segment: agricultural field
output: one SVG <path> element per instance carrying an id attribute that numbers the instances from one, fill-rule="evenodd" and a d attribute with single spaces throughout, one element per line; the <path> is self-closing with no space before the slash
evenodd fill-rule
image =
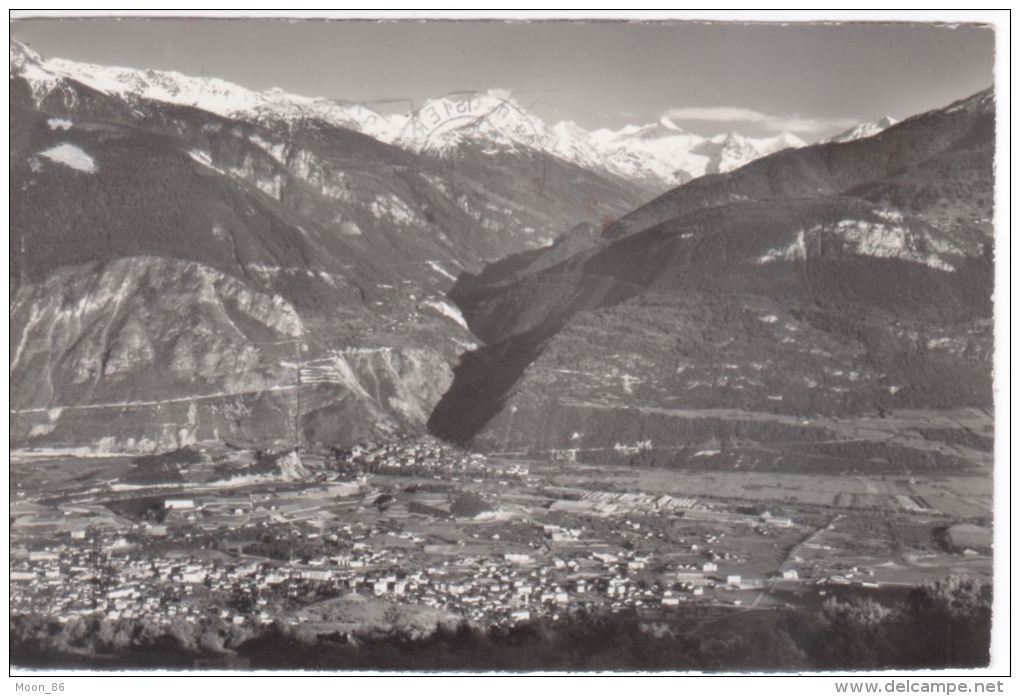
<path id="1" fill-rule="evenodd" d="M 597 474 L 605 468 L 575 465 L 570 472 L 552 476 L 557 485 L 580 486 L 596 477 L 612 490 L 655 492 L 677 496 L 689 496 L 725 500 L 759 501 L 763 504 L 800 504 L 824 507 L 936 513 L 965 518 L 991 515 L 993 494 L 992 477 L 982 474 L 970 476 L 878 476 L 799 474 L 771 472 L 681 471 L 658 469 L 616 468 L 611 476 L 603 478 Z"/>
<path id="2" fill-rule="evenodd" d="M 85 457 L 69 456 L 58 451 L 11 451 L 9 469 L 11 490 L 13 494 L 26 491 L 39 492 L 62 490 L 116 480 L 130 470 L 133 457 L 127 456 L 107 456 Z"/>
<path id="3" fill-rule="evenodd" d="M 882 410 L 852 417 L 804 417 L 730 408 L 676 409 L 648 406 L 616 406 L 565 399 L 559 404 L 571 418 L 561 425 L 572 432 L 570 444 L 554 444 L 552 449 L 525 450 L 536 454 L 606 467 L 623 466 L 701 471 L 736 471 L 740 472 L 917 477 L 990 475 L 994 461 L 993 419 L 983 409 L 929 410 Z M 642 423 L 642 438 L 629 439 L 625 433 Z"/>
<path id="4" fill-rule="evenodd" d="M 435 607 L 408 604 L 400 605 L 374 599 L 353 592 L 342 596 L 307 605 L 288 614 L 288 618 L 300 623 L 302 631 L 319 634 L 329 634 L 338 632 L 371 631 L 386 631 L 398 626 L 413 636 L 426 634 L 438 625 L 456 626 L 458 619 L 456 615 Z"/>

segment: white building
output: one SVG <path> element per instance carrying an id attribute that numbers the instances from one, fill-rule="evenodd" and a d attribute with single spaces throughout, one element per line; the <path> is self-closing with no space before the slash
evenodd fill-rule
<path id="1" fill-rule="evenodd" d="M 332 577 L 332 572 L 329 570 L 305 569 L 301 571 L 301 578 L 306 580 L 325 581 L 329 581 Z"/>
<path id="2" fill-rule="evenodd" d="M 195 501 L 192 499 L 164 499 L 164 505 L 165 509 L 183 510 L 186 509 L 195 509 L 196 505 Z"/>
<path id="3" fill-rule="evenodd" d="M 531 563 L 533 559 L 530 554 L 522 553 L 507 553 L 503 555 L 506 562 L 517 564 L 524 564 Z"/>

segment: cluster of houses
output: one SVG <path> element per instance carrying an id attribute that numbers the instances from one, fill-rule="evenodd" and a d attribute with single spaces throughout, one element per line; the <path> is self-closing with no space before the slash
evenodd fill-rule
<path id="1" fill-rule="evenodd" d="M 108 553 L 119 544 L 111 543 L 101 550 L 87 546 L 60 545 L 46 550 L 13 554 L 11 562 L 11 582 L 10 603 L 11 611 L 47 615 L 63 620 L 96 614 L 112 620 L 144 617 L 157 622 L 169 621 L 178 616 L 197 618 L 201 613 L 200 606 L 182 601 L 199 585 L 210 592 L 225 591 L 234 586 L 238 580 L 254 573 L 254 567 L 216 570 L 206 564 L 189 559 L 144 558 Z"/>
<path id="2" fill-rule="evenodd" d="M 439 608 L 472 620 L 489 623 L 526 620 L 541 615 L 555 615 L 570 607 L 602 605 L 618 611 L 626 607 L 673 606 L 702 596 L 718 583 L 711 576 L 719 567 L 709 560 L 698 569 L 680 568 L 669 581 L 649 587 L 645 571 L 652 558 L 648 554 L 591 550 L 568 559 L 527 551 L 508 551 L 502 554 L 435 557 L 423 562 L 419 555 L 408 555 L 408 549 L 420 549 L 422 540 L 407 532 L 393 532 L 414 546 L 391 546 L 369 543 L 368 535 L 379 531 L 360 525 L 345 530 L 354 541 L 351 550 L 298 561 L 276 561 L 239 557 L 228 560 L 215 554 L 177 552 L 160 556 L 134 552 L 122 536 L 105 536 L 11 555 L 11 610 L 67 618 L 98 613 L 109 619 L 145 618 L 159 622 L 181 617 L 193 622 L 215 607 L 219 618 L 237 623 L 295 620 L 288 611 L 310 597 L 325 598 L 353 592 L 396 603 L 415 603 Z M 546 524 L 546 536 L 568 540 L 577 536 L 577 530 Z M 193 508 L 185 499 L 169 501 L 169 507 L 186 513 Z M 225 597 L 245 597 L 244 607 L 226 606 Z M 743 586 L 739 577 L 727 577 L 726 585 Z"/>
<path id="3" fill-rule="evenodd" d="M 335 450 L 337 464 L 343 467 L 375 474 L 415 476 L 438 476 L 451 478 L 521 480 L 528 478 L 529 468 L 519 463 L 502 464 L 489 460 L 483 454 L 459 452 L 437 441 L 427 440 L 418 440 L 408 443 L 392 443 L 376 446 L 356 445 L 349 450 Z"/>
<path id="4" fill-rule="evenodd" d="M 684 585 L 678 573 L 676 582 L 654 588 L 636 578 L 635 573 L 644 570 L 651 558 L 642 554 L 590 552 L 586 557 L 567 560 L 552 558 L 552 565 L 542 564 L 529 554 L 505 553 L 501 561 L 490 558 L 469 556 L 435 567 L 404 575 L 391 572 L 367 576 L 362 583 L 350 587 L 381 597 L 391 597 L 444 609 L 474 620 L 490 622 L 524 620 L 542 615 L 556 615 L 570 607 L 602 605 L 616 611 L 629 607 L 677 605 L 682 594 L 687 599 L 703 596 L 706 588 L 716 585 L 699 572 L 697 587 Z"/>
<path id="5" fill-rule="evenodd" d="M 588 500 L 610 505 L 622 507 L 630 511 L 663 512 L 674 512 L 694 508 L 698 503 L 697 499 L 689 497 L 682 497 L 678 498 L 667 494 L 657 495 L 642 493 L 611 492 L 603 491 L 591 491 L 582 495 L 582 500 Z"/>
<path id="6" fill-rule="evenodd" d="M 675 606 L 687 601 L 711 601 L 713 587 L 750 588 L 760 584 L 735 575 L 720 575 L 717 561 L 739 562 L 743 559 L 690 546 L 698 565 L 680 565 L 593 539 L 564 515 L 554 525 L 524 521 L 534 533 L 541 526 L 541 536 L 510 539 L 502 526 L 499 552 L 484 543 L 482 527 L 456 531 L 464 541 L 437 543 L 425 532 L 405 531 L 412 501 L 427 507 L 447 494 L 426 487 L 402 498 L 365 487 L 363 478 L 292 489 L 264 489 L 246 494 L 178 493 L 163 499 L 163 516 L 136 523 L 133 529 L 73 529 L 66 543 L 11 556 L 11 609 L 63 617 L 99 613 L 108 618 L 196 619 L 214 609 L 220 618 L 237 623 L 300 620 L 294 610 L 307 603 L 352 592 L 384 601 L 432 606 L 480 622 L 520 621 L 581 606 L 598 605 L 612 608 Z M 530 481 L 528 468 L 518 463 L 499 463 L 427 439 L 333 452 L 336 463 L 356 472 L 471 479 L 492 478 Z M 619 515 L 630 511 L 780 527 L 793 523 L 767 514 L 755 517 L 711 510 L 693 498 L 586 490 L 579 496 L 574 488 L 570 499 L 558 499 L 550 509 L 556 511 Z M 255 537 L 314 549 L 291 557 L 264 550 L 277 560 L 244 556 Z M 150 542 L 165 550 L 167 535 L 171 545 L 193 550 L 216 535 L 215 547 L 242 554 L 234 557 L 191 551 L 149 553 L 143 549 Z M 654 532 L 635 521 L 625 519 L 622 524 L 650 539 Z"/>

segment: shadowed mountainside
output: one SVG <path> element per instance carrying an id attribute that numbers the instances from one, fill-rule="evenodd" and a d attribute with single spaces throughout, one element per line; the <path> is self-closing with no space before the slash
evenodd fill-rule
<path id="1" fill-rule="evenodd" d="M 670 192 L 607 227 L 601 239 L 581 228 L 544 251 L 523 253 L 458 280 L 451 292 L 473 332 L 487 344 L 462 359 L 452 386 L 429 420 L 435 434 L 491 449 L 574 450 L 583 458 L 616 447 L 633 452 L 642 443 L 674 462 L 680 450 L 719 450 L 718 436 L 670 433 L 671 425 L 623 417 L 621 408 L 724 409 L 805 417 L 875 413 L 875 409 L 991 406 L 991 296 L 993 281 L 991 219 L 994 100 L 989 91 L 943 109 L 914 117 L 871 138 L 780 152 L 727 175 L 703 177 Z M 614 442 L 602 442 L 599 408 L 629 427 L 612 429 Z M 590 414 L 578 421 L 578 408 Z"/>

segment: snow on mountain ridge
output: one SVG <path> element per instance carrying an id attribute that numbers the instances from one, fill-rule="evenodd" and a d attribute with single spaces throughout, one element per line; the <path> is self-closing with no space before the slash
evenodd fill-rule
<path id="1" fill-rule="evenodd" d="M 403 128 L 406 117 L 382 115 L 359 104 L 345 105 L 326 99 L 291 94 L 277 87 L 257 92 L 219 78 L 188 76 L 175 71 L 147 70 L 82 63 L 58 58 L 45 59 L 12 40 L 11 45 L 11 73 L 26 78 L 36 99 L 41 99 L 63 79 L 74 80 L 98 91 L 128 99 L 140 98 L 197 108 L 226 117 L 236 118 L 243 116 L 279 118 L 287 120 L 314 118 L 339 126 L 360 131 L 384 141 L 391 141 Z"/>
<path id="2" fill-rule="evenodd" d="M 643 181 L 654 189 L 666 189 L 707 173 L 730 171 L 760 157 L 785 148 L 802 146 L 806 143 L 788 133 L 759 140 L 728 133 L 711 139 L 688 133 L 666 116 L 651 124 L 588 131 L 569 121 L 550 125 L 517 103 L 506 90 L 454 93 L 426 101 L 406 115 L 384 115 L 365 106 L 291 94 L 275 86 L 260 93 L 219 78 L 188 76 L 174 71 L 148 70 L 87 64 L 57 58 L 46 60 L 16 42 L 11 40 L 11 73 L 26 77 L 38 101 L 65 79 L 75 80 L 97 90 L 127 99 L 141 98 L 197 108 L 231 118 L 247 117 L 270 120 L 314 119 L 363 133 L 384 142 L 417 152 L 447 153 L 470 143 L 488 154 L 514 150 L 521 146 L 551 154 L 583 167 L 630 180 Z"/>
<path id="3" fill-rule="evenodd" d="M 830 138 L 819 141 L 821 143 L 841 143 L 848 142 L 873 136 L 899 122 L 895 119 L 887 116 L 877 121 L 859 124 L 845 131 Z"/>
<path id="4" fill-rule="evenodd" d="M 764 139 L 768 144 L 762 143 L 758 145 L 760 150 L 771 150 L 771 152 L 777 152 L 783 149 L 805 147 L 807 143 L 795 135 L 787 131 L 785 131 L 772 138 Z"/>
<path id="5" fill-rule="evenodd" d="M 953 103 L 946 110 L 947 114 L 959 111 L 984 112 L 994 112 L 995 106 L 994 88 L 989 88 Z"/>
<path id="6" fill-rule="evenodd" d="M 790 147 L 804 147 L 806 143 L 794 135 L 785 132 L 771 138 L 750 138 L 734 132 L 705 137 L 686 132 L 666 116 L 656 123 L 643 126 L 628 125 L 616 131 L 601 129 L 593 132 L 590 137 L 599 145 L 609 150 L 609 157 L 622 168 L 629 167 L 633 176 L 657 177 L 672 186 L 706 174 L 731 171 L 759 158 Z"/>
<path id="7" fill-rule="evenodd" d="M 553 136 L 543 121 L 521 107 L 503 90 L 491 90 L 484 92 L 459 92 L 428 100 L 412 111 L 402 132 L 393 143 L 415 151 L 445 151 L 458 145 L 466 139 L 484 139 L 505 147 L 518 143 L 544 150 Z"/>

